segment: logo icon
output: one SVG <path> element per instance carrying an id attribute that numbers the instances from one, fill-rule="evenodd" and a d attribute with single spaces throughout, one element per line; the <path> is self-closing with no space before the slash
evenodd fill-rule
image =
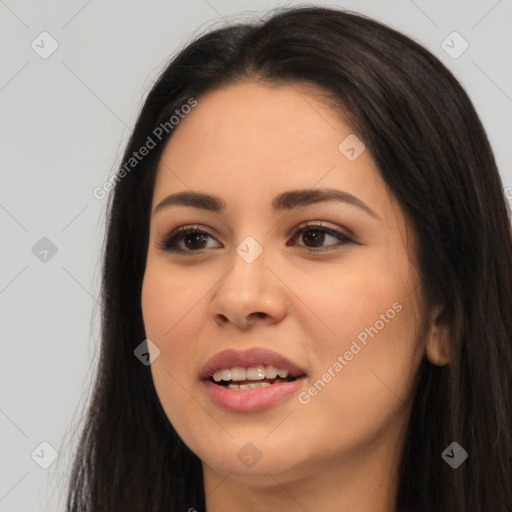
<path id="1" fill-rule="evenodd" d="M 47 263 L 57 252 L 57 247 L 51 240 L 46 237 L 42 237 L 32 248 L 32 253 L 43 263 Z"/>
<path id="2" fill-rule="evenodd" d="M 47 59 L 56 51 L 59 46 L 58 42 L 47 32 L 43 31 L 33 40 L 31 44 L 31 48 L 43 59 Z"/>
<path id="3" fill-rule="evenodd" d="M 454 469 L 458 468 L 468 457 L 468 454 L 461 445 L 456 442 L 452 442 L 441 454 L 442 458 Z"/>
<path id="4" fill-rule="evenodd" d="M 365 146 L 363 142 L 354 134 L 350 134 L 339 144 L 338 148 L 341 153 L 350 161 L 355 161 L 365 150 Z"/>
<path id="5" fill-rule="evenodd" d="M 457 59 L 466 51 L 469 46 L 468 42 L 463 38 L 461 34 L 456 31 L 454 31 L 447 36 L 442 42 L 441 47 L 445 52 L 448 55 L 453 59 Z"/>
<path id="6" fill-rule="evenodd" d="M 248 235 L 237 247 L 236 252 L 249 264 L 255 261 L 262 253 L 263 249 L 259 243 L 252 237 Z"/>
<path id="7" fill-rule="evenodd" d="M 35 448 L 31 454 L 31 458 L 43 469 L 47 469 L 54 463 L 58 456 L 58 453 L 49 442 L 43 441 Z"/>
<path id="8" fill-rule="evenodd" d="M 248 442 L 241 448 L 237 454 L 237 456 L 242 463 L 248 468 L 251 468 L 261 459 L 262 455 L 261 451 L 252 443 Z"/>
<path id="9" fill-rule="evenodd" d="M 160 355 L 160 351 L 156 344 L 154 344 L 151 340 L 147 339 L 140 343 L 134 351 L 134 355 L 146 366 L 148 366 L 154 362 Z"/>

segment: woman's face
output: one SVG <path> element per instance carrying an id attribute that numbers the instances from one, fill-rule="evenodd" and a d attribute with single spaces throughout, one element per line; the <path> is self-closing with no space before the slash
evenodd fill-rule
<path id="1" fill-rule="evenodd" d="M 222 88 L 197 99 L 198 103 L 177 125 L 160 161 L 153 197 L 149 246 L 142 293 L 142 306 L 146 335 L 161 351 L 151 366 L 156 391 L 169 420 L 185 443 L 202 459 L 205 475 L 231 473 L 230 479 L 262 483 L 270 472 L 281 483 L 313 474 L 329 464 L 333 470 L 386 462 L 387 468 L 400 447 L 409 418 L 414 378 L 426 348 L 418 320 L 421 316 L 418 279 L 411 260 L 415 250 L 401 210 L 387 190 L 370 155 L 348 126 L 303 86 L 273 87 L 244 83 Z M 194 192 L 216 197 L 211 199 L 165 202 L 169 195 Z M 164 241 L 178 228 L 189 226 L 200 232 L 180 236 L 163 248 Z"/>

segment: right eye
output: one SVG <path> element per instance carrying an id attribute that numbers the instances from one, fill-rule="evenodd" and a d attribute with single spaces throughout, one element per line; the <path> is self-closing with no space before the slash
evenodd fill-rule
<path id="1" fill-rule="evenodd" d="M 158 247 L 160 249 L 164 251 L 177 253 L 196 252 L 205 249 L 205 241 L 208 237 L 213 238 L 212 235 L 196 226 L 185 226 L 178 228 L 162 239 Z"/>

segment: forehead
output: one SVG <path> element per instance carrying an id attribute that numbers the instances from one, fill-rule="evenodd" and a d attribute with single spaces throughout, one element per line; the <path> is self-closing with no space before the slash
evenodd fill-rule
<path id="1" fill-rule="evenodd" d="M 327 151 L 329 146 L 329 136 L 336 132 L 351 131 L 347 125 L 343 126 L 340 113 L 318 101 L 316 96 L 321 91 L 313 86 L 295 85 L 269 86 L 250 82 L 224 86 L 198 98 L 198 105 L 180 123 L 174 131 L 169 145 L 173 146 L 172 139 L 182 141 L 191 137 L 196 138 L 196 148 L 202 152 L 219 154 L 221 149 L 229 149 L 234 154 L 257 150 L 264 157 L 272 153 L 277 156 L 287 150 L 291 144 L 297 153 L 297 142 L 301 143 L 300 154 L 304 156 L 309 150 L 318 149 L 318 142 L 326 142 L 323 149 Z"/>
<path id="2" fill-rule="evenodd" d="M 152 220 L 156 205 L 172 194 L 190 191 L 217 196 L 226 206 L 222 214 L 244 222 L 248 219 L 273 222 L 283 214 L 273 207 L 283 193 L 296 190 L 335 189 L 356 197 L 369 206 L 381 220 L 380 227 L 388 231 L 388 243 L 406 244 L 411 255 L 415 253 L 415 236 L 395 196 L 382 179 L 374 160 L 362 141 L 358 157 L 349 159 L 344 151 L 347 140 L 357 143 L 357 135 L 339 112 L 321 101 L 309 88 L 294 86 L 270 87 L 252 83 L 244 83 L 220 88 L 197 99 L 197 106 L 181 119 L 164 149 L 158 167 L 152 203 Z M 322 211 L 339 211 L 340 205 L 326 203 Z"/>
<path id="3" fill-rule="evenodd" d="M 321 101 L 318 96 L 320 89 L 303 85 L 268 86 L 249 82 L 223 87 L 198 98 L 196 107 L 183 117 L 175 128 L 161 158 L 155 185 L 154 204 L 160 200 L 164 194 L 189 188 L 196 190 L 207 187 L 211 192 L 227 191 L 228 185 L 237 184 L 239 193 L 265 189 L 274 195 L 287 188 L 348 187 L 353 194 L 363 193 L 370 201 L 372 193 L 368 189 L 384 191 L 384 185 L 368 152 L 364 151 L 352 162 L 340 150 L 346 140 L 357 140 L 352 128 L 343 120 L 341 114 Z"/>

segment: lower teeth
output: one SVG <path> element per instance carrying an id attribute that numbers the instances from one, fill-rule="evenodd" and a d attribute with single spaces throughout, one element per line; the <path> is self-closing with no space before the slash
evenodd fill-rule
<path id="1" fill-rule="evenodd" d="M 236 384 L 231 381 L 229 383 L 224 381 L 220 382 L 215 382 L 216 384 L 231 390 L 242 390 L 257 389 L 270 386 L 276 383 L 289 382 L 296 379 L 289 377 L 285 379 L 277 378 L 270 381 L 267 380 L 258 382 L 251 382 L 245 381 L 245 383 Z"/>
<path id="2" fill-rule="evenodd" d="M 241 384 L 240 385 L 234 384 L 228 384 L 227 387 L 228 389 L 237 390 L 241 390 L 256 389 L 270 386 L 272 385 L 268 382 L 260 382 L 262 383 Z"/>

